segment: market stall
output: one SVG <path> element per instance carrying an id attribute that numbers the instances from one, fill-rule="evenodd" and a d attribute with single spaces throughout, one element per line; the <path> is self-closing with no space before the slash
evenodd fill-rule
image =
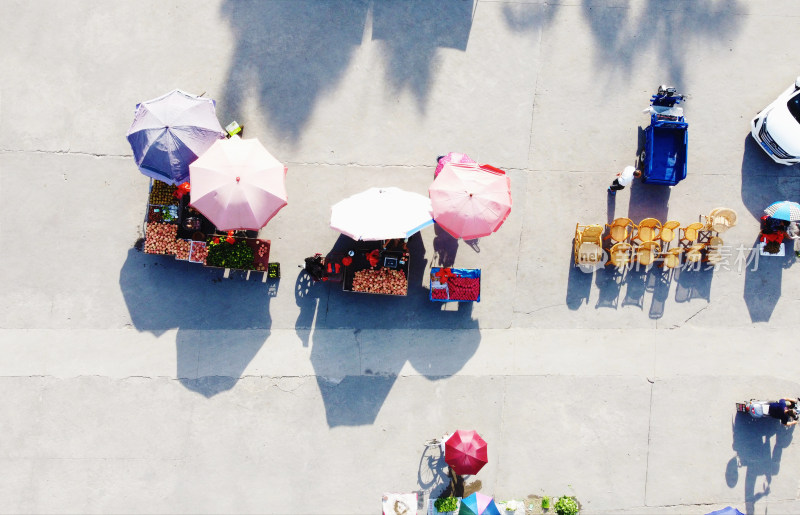
<path id="1" fill-rule="evenodd" d="M 170 255 L 177 259 L 215 268 L 265 272 L 269 278 L 278 278 L 280 274 L 279 263 L 269 263 L 271 241 L 257 238 L 257 231 L 221 231 L 201 213 L 190 206 L 190 193 L 185 189 L 156 180 L 152 180 L 149 194 L 144 227 L 144 253 Z"/>
<path id="2" fill-rule="evenodd" d="M 389 247 L 386 242 L 357 242 L 354 247 L 342 261 L 344 271 L 343 278 L 343 291 L 401 296 L 407 296 L 410 258 L 409 252 L 404 248 Z"/>

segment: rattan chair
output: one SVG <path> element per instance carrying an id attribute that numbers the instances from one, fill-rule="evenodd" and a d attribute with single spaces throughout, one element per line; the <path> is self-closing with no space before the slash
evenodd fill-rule
<path id="1" fill-rule="evenodd" d="M 660 257 L 662 261 L 658 264 L 661 267 L 669 269 L 673 269 L 679 267 L 681 263 L 681 254 L 683 250 L 680 246 L 672 249 L 671 248 L 668 252 L 662 253 Z"/>
<path id="2" fill-rule="evenodd" d="M 713 231 L 717 233 L 723 233 L 732 227 L 736 225 L 737 215 L 734 210 L 727 208 L 714 208 L 706 218 L 706 230 Z"/>
<path id="3" fill-rule="evenodd" d="M 658 243 L 651 241 L 647 241 L 636 248 L 635 258 L 638 263 L 646 267 L 652 265 L 661 251 L 661 247 Z"/>
<path id="4" fill-rule="evenodd" d="M 631 253 L 632 247 L 629 243 L 619 242 L 612 246 L 609 252 L 609 260 L 605 265 L 612 265 L 618 268 L 625 268 L 631 263 Z"/>
<path id="5" fill-rule="evenodd" d="M 681 226 L 679 221 L 672 220 L 666 222 L 663 224 L 659 233 L 659 238 L 662 242 L 667 243 L 671 242 L 675 239 L 676 235 L 676 230 Z"/>
<path id="6" fill-rule="evenodd" d="M 700 231 L 705 228 L 705 224 L 699 222 L 695 222 L 690 224 L 682 229 L 683 235 L 680 240 L 682 244 L 684 242 L 693 244 L 696 243 L 700 235 Z"/>
<path id="7" fill-rule="evenodd" d="M 628 218 L 616 218 L 611 224 L 607 224 L 608 230 L 608 235 L 603 239 L 610 239 L 614 242 L 628 242 L 630 237 L 630 232 L 629 228 L 633 226 L 633 222 Z"/>
<path id="8" fill-rule="evenodd" d="M 576 223 L 575 242 L 575 265 L 594 265 L 598 263 L 602 260 L 602 234 L 605 228 L 600 225 L 594 225 L 582 226 Z"/>
<path id="9" fill-rule="evenodd" d="M 661 227 L 661 222 L 654 218 L 646 218 L 636 225 L 636 232 L 632 239 L 632 241 L 638 240 L 644 243 L 657 240 Z"/>
<path id="10" fill-rule="evenodd" d="M 699 243 L 693 245 L 687 249 L 685 254 L 685 258 L 688 263 L 696 263 L 700 262 L 703 258 L 702 250 L 707 246 L 703 243 Z"/>

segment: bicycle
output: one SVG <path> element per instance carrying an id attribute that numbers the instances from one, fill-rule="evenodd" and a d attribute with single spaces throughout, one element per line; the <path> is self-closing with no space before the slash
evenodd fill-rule
<path id="1" fill-rule="evenodd" d="M 425 448 L 439 447 L 443 455 L 444 453 L 444 449 L 445 443 L 449 438 L 452 434 L 446 434 L 439 438 L 433 438 L 425 441 L 424 444 Z"/>

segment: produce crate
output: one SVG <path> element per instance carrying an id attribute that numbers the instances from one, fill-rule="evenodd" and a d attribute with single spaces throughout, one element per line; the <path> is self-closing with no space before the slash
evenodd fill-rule
<path id="1" fill-rule="evenodd" d="M 177 260 L 188 261 L 190 257 L 192 240 L 177 238 L 175 244 L 175 259 Z"/>
<path id="2" fill-rule="evenodd" d="M 206 242 L 200 241 L 192 241 L 191 246 L 189 260 L 191 262 L 205 264 L 207 253 L 207 246 Z"/>
<path id="3" fill-rule="evenodd" d="M 366 258 L 364 252 L 358 252 L 353 256 L 351 265 L 344 267 L 343 290 L 358 293 L 366 293 L 383 295 L 402 296 L 408 296 L 408 284 L 410 256 L 403 252 L 386 250 L 381 253 L 376 267 L 372 267 Z"/>
<path id="4" fill-rule="evenodd" d="M 148 199 L 148 204 L 159 205 L 170 205 L 172 204 L 177 205 L 180 201 L 174 196 L 177 186 L 168 184 L 164 182 L 155 179 L 151 181 Z"/>
<path id="5" fill-rule="evenodd" d="M 442 268 L 438 267 L 432 267 L 430 275 L 430 289 L 429 296 L 431 301 L 440 302 L 480 302 L 480 293 L 481 269 Z"/>

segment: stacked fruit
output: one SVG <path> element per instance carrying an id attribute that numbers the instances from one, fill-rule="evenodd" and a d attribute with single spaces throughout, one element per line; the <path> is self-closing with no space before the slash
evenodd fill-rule
<path id="1" fill-rule="evenodd" d="M 407 278 L 402 270 L 384 269 L 376 269 L 378 270 L 369 269 L 357 271 L 354 275 L 352 287 L 352 291 L 392 295 L 401 295 L 403 296 L 407 294 Z"/>
<path id="2" fill-rule="evenodd" d="M 176 250 L 177 225 L 166 223 L 148 223 L 146 226 L 146 235 L 144 251 L 151 254 L 175 254 Z"/>
<path id="3" fill-rule="evenodd" d="M 189 260 L 192 262 L 205 264 L 208 252 L 206 242 L 200 241 L 191 241 L 191 250 Z"/>
<path id="4" fill-rule="evenodd" d="M 178 204 L 178 200 L 174 194 L 177 188 L 176 186 L 168 184 L 154 179 L 150 193 L 149 200 L 149 204 L 160 205 Z"/>
<path id="5" fill-rule="evenodd" d="M 435 300 L 448 300 L 448 293 L 446 288 L 439 287 L 431 289 L 431 298 Z"/>
<path id="6" fill-rule="evenodd" d="M 480 294 L 480 278 L 470 278 L 453 276 L 448 279 L 449 299 L 454 300 L 462 300 L 473 301 L 477 300 Z"/>
<path id="7" fill-rule="evenodd" d="M 181 260 L 188 260 L 189 258 L 191 243 L 191 241 L 187 239 L 177 239 L 175 245 L 175 249 L 176 259 Z"/>

